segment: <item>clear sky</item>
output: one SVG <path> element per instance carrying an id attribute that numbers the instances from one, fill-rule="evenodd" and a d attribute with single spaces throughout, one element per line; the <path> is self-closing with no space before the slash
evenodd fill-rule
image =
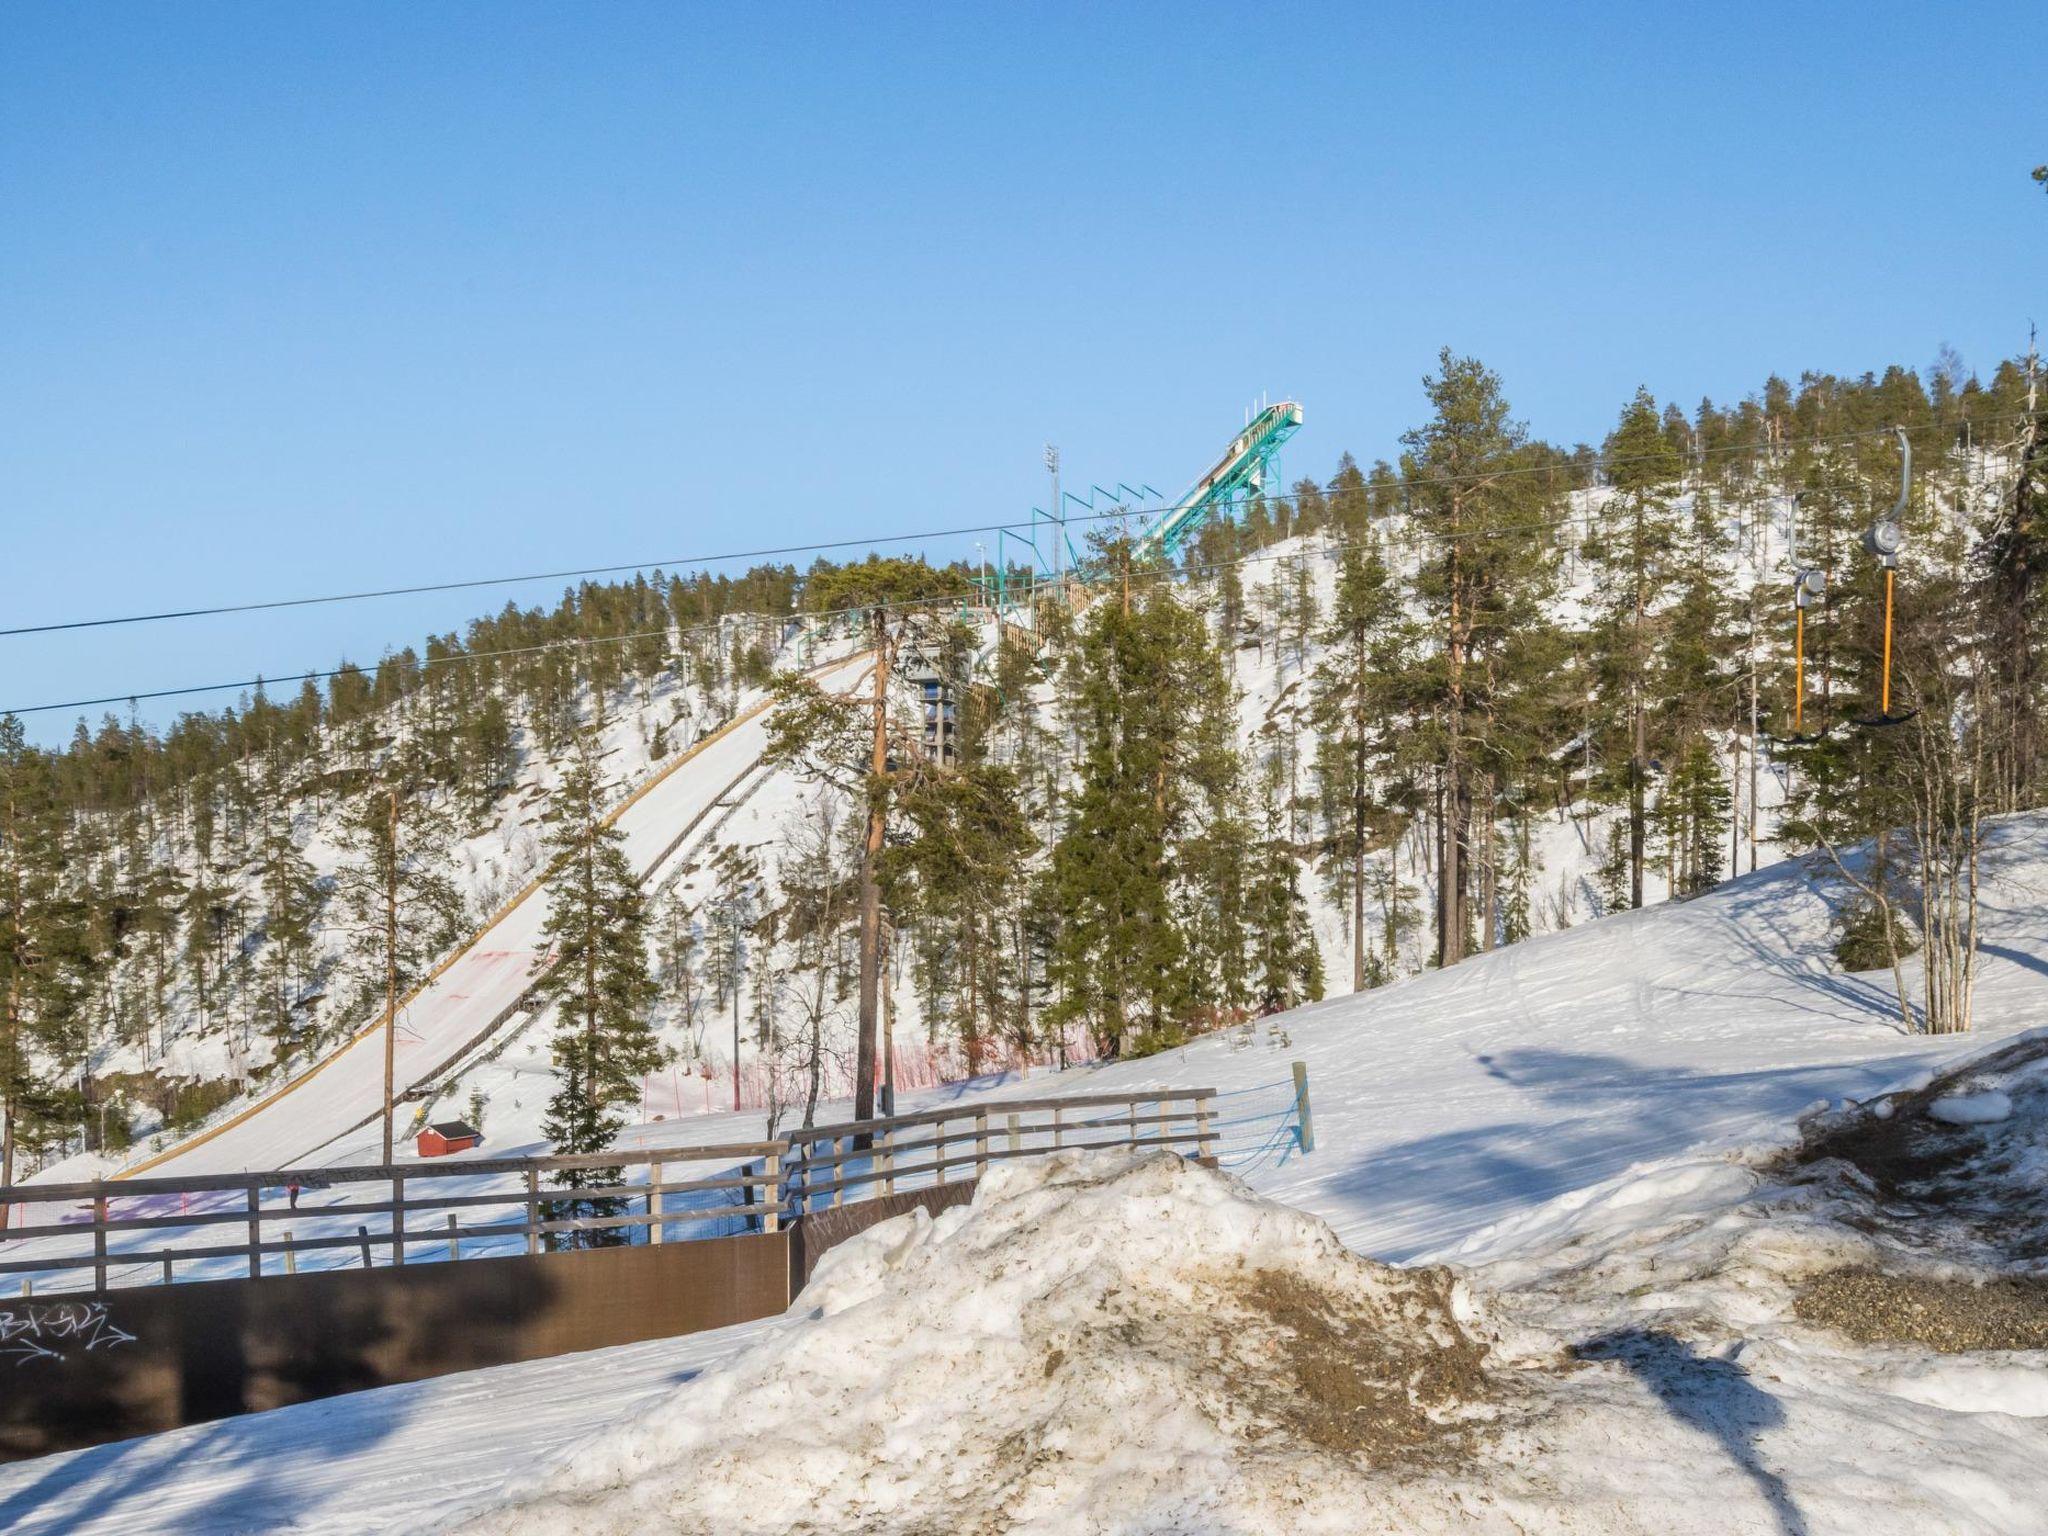
<path id="1" fill-rule="evenodd" d="M 1488 360 L 1537 434 L 1597 439 L 1637 383 L 1685 402 L 1742 396 L 1770 373 L 1925 364 L 1944 341 L 1985 371 L 2048 316 L 2048 202 L 2026 174 L 2048 155 L 2048 4 L 1723 6 L 268 4 L 16 4 L 0 9 L 0 626 L 335 589 L 698 554 L 1001 519 L 1043 498 L 1042 444 L 1061 444 L 1072 482 L 1142 480 L 1174 492 L 1202 468 L 1262 392 L 1302 399 L 1308 421 L 1284 463 L 1290 478 L 1385 453 L 1421 413 L 1419 381 L 1444 343 Z M 0 642 L 0 708 L 360 661 L 541 587 Z"/>

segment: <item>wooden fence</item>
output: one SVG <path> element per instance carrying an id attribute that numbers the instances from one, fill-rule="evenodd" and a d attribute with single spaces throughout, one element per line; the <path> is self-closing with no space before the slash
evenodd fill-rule
<path id="1" fill-rule="evenodd" d="M 914 1189 L 979 1178 L 994 1162 L 1066 1149 L 1163 1148 L 1198 1157 L 1212 1157 L 1216 1140 L 1211 1121 L 1212 1088 L 1140 1094 L 1107 1094 L 977 1102 L 882 1120 L 823 1125 L 789 1135 L 783 1202 L 792 1215 Z"/>
<path id="2" fill-rule="evenodd" d="M 783 1141 L 564 1156 L 443 1161 L 0 1188 L 0 1207 L 61 1208 L 67 1215 L 8 1228 L 0 1251 L 0 1275 L 48 1276 L 91 1270 L 91 1290 L 105 1292 L 112 1284 L 173 1283 L 179 1265 L 211 1267 L 208 1278 L 274 1273 L 296 1273 L 300 1259 L 338 1250 L 369 1268 L 376 1252 L 388 1264 L 462 1258 L 468 1242 L 471 1257 L 581 1246 L 572 1235 L 625 1228 L 628 1242 L 662 1243 L 672 1229 L 742 1218 L 755 1230 L 773 1232 L 780 1225 Z M 234 1240 L 147 1246 L 151 1241 L 196 1233 Z M 713 1165 L 708 1173 L 674 1178 L 669 1170 L 680 1165 Z"/>
<path id="3" fill-rule="evenodd" d="M 35 1286 L 71 1293 L 178 1281 L 273 1276 L 308 1268 L 362 1267 L 519 1255 L 591 1246 L 588 1234 L 631 1245 L 742 1233 L 775 1234 L 808 1213 L 976 1179 L 995 1162 L 1065 1149 L 1160 1148 L 1199 1158 L 1215 1155 L 1211 1089 L 977 1102 L 886 1119 L 810 1127 L 773 1141 L 531 1158 L 433 1160 L 400 1164 L 0 1187 L 0 1211 L 23 1206 L 30 1222 L 7 1229 L 0 1245 L 0 1277 L 17 1277 L 24 1296 Z"/>

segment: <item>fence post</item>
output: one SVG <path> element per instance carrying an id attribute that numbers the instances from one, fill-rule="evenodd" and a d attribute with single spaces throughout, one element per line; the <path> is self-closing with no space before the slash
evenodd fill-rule
<path id="1" fill-rule="evenodd" d="M 1300 1150 L 1305 1154 L 1312 1153 L 1315 1145 L 1308 1081 L 1308 1067 L 1304 1061 L 1295 1061 L 1292 1066 L 1295 1095 L 1295 1107 L 1298 1125 L 1297 1134 Z"/>
<path id="2" fill-rule="evenodd" d="M 172 1259 L 169 1253 L 164 1253 L 161 1258 L 163 1277 L 163 1284 L 168 1285 L 173 1283 L 173 1276 Z"/>
<path id="3" fill-rule="evenodd" d="M 1209 1157 L 1212 1133 L 1210 1125 L 1210 1102 L 1207 1098 L 1197 1099 L 1197 1140 L 1196 1155 L 1198 1159 Z"/>
<path id="4" fill-rule="evenodd" d="M 1129 1101 L 1127 1106 L 1128 1116 L 1128 1145 L 1134 1149 L 1139 1145 L 1138 1122 L 1138 1099 L 1134 1096 Z"/>
<path id="5" fill-rule="evenodd" d="M 459 1260 L 458 1214 L 451 1210 L 447 1215 L 449 1260 L 453 1262 Z"/>
<path id="6" fill-rule="evenodd" d="M 1171 1101 L 1163 1098 L 1155 1101 L 1156 1119 L 1159 1137 L 1162 1143 L 1169 1144 L 1167 1140 L 1173 1133 L 1171 1128 L 1173 1113 L 1169 1106 Z"/>
<path id="7" fill-rule="evenodd" d="M 405 1179 L 403 1175 L 394 1175 L 392 1182 L 393 1204 L 391 1228 L 393 1237 L 392 1252 L 392 1264 L 401 1266 L 406 1262 L 405 1241 Z M 369 1267 L 366 1259 L 365 1268 Z"/>
<path id="8" fill-rule="evenodd" d="M 287 1227 L 283 1232 L 285 1250 L 284 1254 L 286 1273 L 290 1275 L 296 1275 L 296 1261 L 293 1230 Z"/>
<path id="9" fill-rule="evenodd" d="M 526 1235 L 528 1256 L 539 1252 L 538 1169 L 530 1165 L 526 1171 Z"/>
<path id="10" fill-rule="evenodd" d="M 33 1279 L 25 1275 L 20 1282 L 20 1293 L 23 1298 L 30 1298 L 33 1294 Z"/>
<path id="11" fill-rule="evenodd" d="M 358 1233 L 363 1269 L 367 1270 L 373 1268 L 371 1253 L 370 1236 L 366 1225 L 358 1225 Z"/>
<path id="12" fill-rule="evenodd" d="M 95 1290 L 105 1292 L 108 1286 L 107 1263 L 107 1234 L 108 1204 L 107 1197 L 102 1193 L 94 1197 L 94 1257 Z"/>
<path id="13" fill-rule="evenodd" d="M 780 1160 L 777 1154 L 770 1152 L 763 1163 L 765 1177 L 763 1227 L 766 1233 L 776 1233 L 780 1228 L 780 1198 L 779 1194 Z"/>
<path id="14" fill-rule="evenodd" d="M 1021 1150 L 1020 1116 L 1016 1113 L 1012 1113 L 1007 1116 L 1007 1139 L 1008 1149 L 1013 1155 Z"/>
<path id="15" fill-rule="evenodd" d="M 856 1137 L 846 1137 L 846 1147 L 842 1151 L 841 1138 L 834 1136 L 830 1143 L 833 1160 L 830 1181 L 834 1186 L 831 1193 L 830 1206 L 837 1207 L 843 1204 L 850 1163 L 845 1158 L 850 1155 Z"/>
<path id="16" fill-rule="evenodd" d="M 975 1121 L 975 1129 L 977 1150 L 976 1159 L 976 1179 L 983 1177 L 987 1171 L 989 1146 L 989 1120 L 987 1111 L 983 1109 L 976 1112 Z"/>
<path id="17" fill-rule="evenodd" d="M 884 1196 L 892 1196 L 895 1192 L 895 1182 L 893 1164 L 893 1128 L 885 1128 L 877 1144 L 878 1150 L 877 1154 Z"/>
<path id="18" fill-rule="evenodd" d="M 1053 1147 L 1056 1151 L 1063 1147 L 1063 1107 L 1056 1104 L 1052 1112 L 1053 1117 L 1052 1126 Z"/>
<path id="19" fill-rule="evenodd" d="M 934 1172 L 934 1186 L 945 1184 L 946 1159 L 947 1120 L 942 1118 L 933 1124 L 935 1161 Z"/>
<path id="20" fill-rule="evenodd" d="M 261 1206 L 259 1186 L 252 1181 L 247 1190 L 249 1261 L 249 1278 L 259 1278 L 261 1274 L 260 1232 L 261 1226 L 260 1212 Z"/>
<path id="21" fill-rule="evenodd" d="M 659 1161 L 651 1164 L 649 1191 L 647 1198 L 648 1238 L 650 1245 L 660 1245 L 663 1241 L 663 1197 L 664 1183 L 663 1166 Z"/>

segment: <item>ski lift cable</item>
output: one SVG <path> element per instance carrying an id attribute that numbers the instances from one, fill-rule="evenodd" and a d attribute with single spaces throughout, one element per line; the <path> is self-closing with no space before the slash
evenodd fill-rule
<path id="1" fill-rule="evenodd" d="M 363 667 L 347 663 L 335 669 L 285 670 L 238 681 L 150 690 L 135 690 L 98 697 L 0 709 L 0 717 L 24 715 L 252 689 L 276 682 L 328 681 Z M 650 638 L 681 637 L 718 630 L 730 619 L 752 615 L 729 615 L 724 619 L 702 624 L 603 636 L 569 638 L 532 645 L 427 658 L 418 664 L 422 669 L 532 654 L 558 649 L 586 649 Z M 900 614 L 979 600 L 985 595 L 978 586 L 968 586 L 918 599 L 862 604 L 773 618 L 829 619 L 879 611 Z M 1181 579 L 1249 565 L 1300 558 L 1300 551 L 1267 549 L 1229 559 L 1164 567 L 1134 576 L 1134 584 Z M 1509 524 L 1482 525 L 1462 530 L 1456 536 L 1462 543 L 1495 536 L 1511 536 L 1593 520 L 1598 515 L 1587 513 Z M 1379 539 L 1372 537 L 1360 540 L 1324 540 L 1316 552 L 1327 555 L 1378 547 Z M 34 631 L 0 630 L 0 636 Z M 1435 530 L 1418 530 L 1431 536 L 1446 536 Z M 1830 439 L 1798 440 L 1812 443 Z"/>
<path id="2" fill-rule="evenodd" d="M 289 598 L 264 599 L 190 608 L 2 627 L 0 638 L 318 606 L 388 598 L 677 568 L 699 568 L 728 563 L 993 533 L 1028 533 L 1029 522 L 1006 521 L 898 534 L 871 535 L 713 554 L 407 585 Z M 1406 489 L 1494 481 L 1511 477 L 1568 475 L 1576 466 L 1569 460 L 1459 475 L 1403 477 L 1392 483 Z M 1776 449 L 1851 441 L 1892 432 L 1887 428 L 1785 440 Z M 1119 506 L 1067 516 L 1065 523 L 1101 522 L 1127 516 L 1130 508 Z M 1701 450 L 1700 456 L 1756 455 L 1764 449 L 1746 442 Z M 1300 492 L 1274 492 L 1261 497 L 1269 504 L 1282 505 L 1301 499 Z M 1604 469 L 1637 462 L 1637 458 L 1600 459 Z M 1985 424 L 2026 419 L 2025 412 L 1987 419 Z"/>

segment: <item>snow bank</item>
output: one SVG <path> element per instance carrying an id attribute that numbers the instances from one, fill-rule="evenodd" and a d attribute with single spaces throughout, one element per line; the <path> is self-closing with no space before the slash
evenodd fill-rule
<path id="1" fill-rule="evenodd" d="M 1492 1238 L 1507 1251 L 1475 1270 L 1392 1269 L 1352 1255 L 1326 1226 L 1168 1154 L 1065 1154 L 992 1172 L 970 1207 L 886 1223 L 834 1253 L 779 1331 L 637 1422 L 593 1437 L 558 1472 L 470 1528 L 515 1536 L 615 1533 L 1021 1533 L 1025 1536 L 1515 1531 L 1527 1536 L 1725 1536 L 1729 1531 L 1874 1536 L 2037 1536 L 2048 1493 L 2047 1351 L 1968 1342 L 2034 1326 L 2032 1280 L 2008 1271 L 1992 1279 L 2004 1320 L 1986 1318 L 1946 1236 L 1920 1223 L 1930 1253 L 1902 1246 L 1874 1224 L 1871 1181 L 1829 1140 L 1651 1166 L 1550 1205 Z M 1873 1339 L 1806 1305 L 1815 1282 L 1847 1278 L 1847 1298 L 1875 1297 Z M 1971 1179 L 2010 1180 L 2015 1166 L 1993 1147 L 1970 1163 Z M 2048 1084 L 2030 1082 L 2013 1123 L 2026 1135 Z"/>
<path id="2" fill-rule="evenodd" d="M 477 1527 L 495 1532 L 755 1531 L 1286 1532 L 1392 1527 L 1443 1509 L 1444 1488 L 1423 1473 L 1457 1464 L 1502 1418 L 1492 1330 L 1447 1271 L 1397 1271 L 1351 1255 L 1321 1221 L 1251 1195 L 1238 1181 L 1167 1154 L 1067 1154 L 1002 1167 L 987 1175 L 971 1207 L 895 1219 L 834 1252 L 821 1267 L 792 1325 L 730 1366 L 688 1386 L 646 1424 L 590 1440 L 552 1482 Z M 1482 1516 L 1473 1529 L 1511 1529 L 1505 1521 Z"/>

